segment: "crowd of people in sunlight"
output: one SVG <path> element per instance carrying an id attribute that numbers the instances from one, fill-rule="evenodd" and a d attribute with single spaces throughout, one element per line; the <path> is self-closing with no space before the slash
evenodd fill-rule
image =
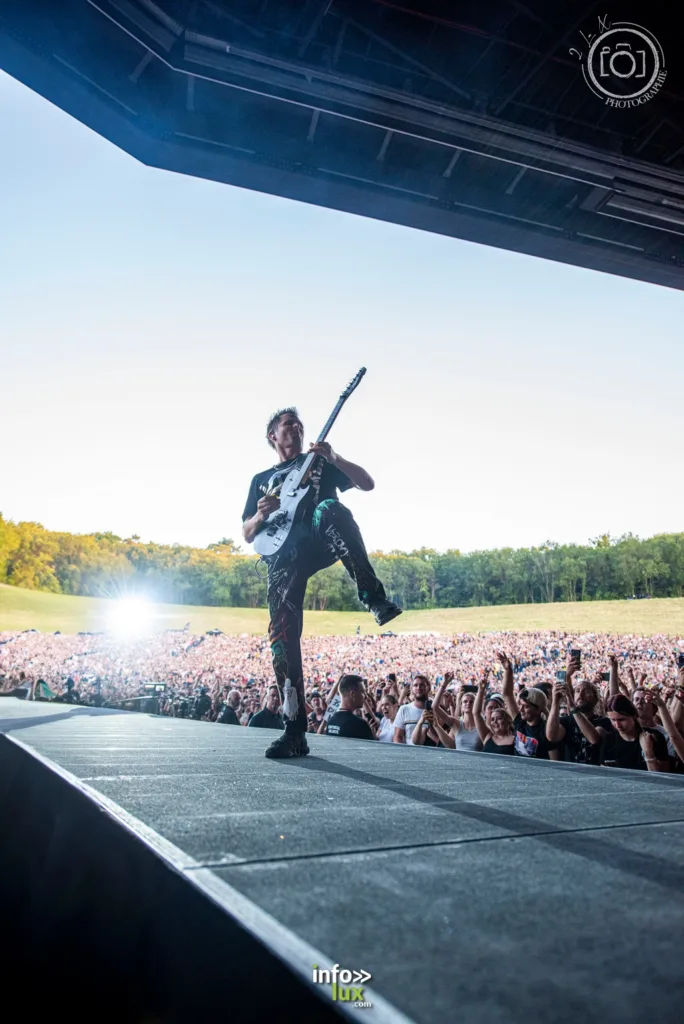
<path id="1" fill-rule="evenodd" d="M 684 637 L 542 632 L 452 635 L 402 634 L 303 637 L 302 646 L 309 732 L 387 743 L 572 762 L 580 765 L 684 773 Z M 217 630 L 195 636 L 187 628 L 127 642 L 107 634 L 47 634 L 32 630 L 0 633 L 0 694 L 24 699 L 140 711 L 241 727 L 283 728 L 282 693 L 273 678 L 270 647 L 265 637 L 224 635 Z"/>

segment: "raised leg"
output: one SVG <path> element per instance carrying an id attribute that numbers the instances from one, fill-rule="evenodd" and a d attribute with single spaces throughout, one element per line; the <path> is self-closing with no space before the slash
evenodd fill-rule
<path id="1" fill-rule="evenodd" d="M 360 602 L 369 610 L 387 602 L 385 591 L 369 560 L 363 539 L 358 526 L 350 510 L 335 499 L 327 499 L 319 504 L 314 511 L 312 523 L 312 531 L 318 557 L 316 570 L 332 564 L 339 559 L 356 585 Z"/>

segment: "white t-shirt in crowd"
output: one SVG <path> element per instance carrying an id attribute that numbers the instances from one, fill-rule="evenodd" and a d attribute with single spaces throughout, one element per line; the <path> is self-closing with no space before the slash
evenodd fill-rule
<path id="1" fill-rule="evenodd" d="M 380 723 L 377 735 L 377 739 L 381 742 L 389 743 L 393 742 L 395 723 L 394 721 L 387 717 L 382 717 Z"/>
<path id="2" fill-rule="evenodd" d="M 413 702 L 401 706 L 398 711 L 394 721 L 394 728 L 401 728 L 405 733 L 405 739 L 406 743 L 410 743 L 413 732 L 424 710 L 416 707 Z"/>

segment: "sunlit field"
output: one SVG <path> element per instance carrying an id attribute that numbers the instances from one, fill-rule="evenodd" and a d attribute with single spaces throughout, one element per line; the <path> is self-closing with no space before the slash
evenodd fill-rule
<path id="1" fill-rule="evenodd" d="M 445 633 L 511 630 L 558 629 L 570 632 L 609 632 L 684 635 L 684 598 L 630 601 L 566 603 L 445 609 L 406 612 L 387 627 L 397 632 L 430 631 Z M 116 602 L 102 599 L 56 595 L 0 585 L 0 631 L 35 629 L 46 632 L 67 632 L 110 630 L 117 620 Z M 191 632 L 201 633 L 214 627 L 231 634 L 266 632 L 268 617 L 266 609 L 207 607 L 157 604 L 150 605 L 140 625 L 143 632 L 155 632 L 171 628 L 181 628 L 189 621 Z M 370 614 L 355 612 L 305 612 L 304 631 L 310 635 L 350 635 L 360 626 L 362 633 L 380 633 Z"/>

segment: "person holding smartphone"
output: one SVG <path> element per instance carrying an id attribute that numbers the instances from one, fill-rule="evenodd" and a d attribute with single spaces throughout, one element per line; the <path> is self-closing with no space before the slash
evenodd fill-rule
<path id="1" fill-rule="evenodd" d="M 411 685 L 410 694 L 414 699 L 409 703 L 401 704 L 394 720 L 394 743 L 417 743 L 433 746 L 438 744 L 438 737 L 428 735 L 429 731 L 434 733 L 425 717 L 425 713 L 432 709 L 428 706 L 428 701 L 431 685 L 426 676 L 422 675 L 416 675 Z M 420 733 L 414 738 L 416 730 L 420 725 Z"/>
<path id="2" fill-rule="evenodd" d="M 606 714 L 612 725 L 611 732 L 602 737 L 590 722 L 586 722 L 586 731 L 592 743 L 600 743 L 599 764 L 603 766 L 662 772 L 670 772 L 667 744 L 662 734 L 656 730 L 642 727 L 639 723 L 638 712 L 631 700 L 623 694 L 613 694 L 606 703 Z"/>
<path id="3" fill-rule="evenodd" d="M 596 713 L 596 708 L 599 703 L 600 691 L 596 683 L 584 680 L 575 685 L 574 680 L 580 668 L 580 660 L 570 655 L 568 661 L 564 681 L 558 680 L 553 689 L 551 706 L 546 725 L 546 737 L 548 741 L 564 743 L 564 759 L 576 763 L 598 765 L 600 755 L 600 740 L 613 729 L 609 719 Z M 588 722 L 599 735 L 599 742 L 592 742 L 593 732 L 587 729 Z M 567 713 L 561 714 L 561 704 L 565 700 L 567 704 Z"/>
<path id="4" fill-rule="evenodd" d="M 473 713 L 476 697 L 475 688 L 469 686 L 466 688 L 462 682 L 459 686 L 457 701 L 457 717 L 453 718 L 445 713 L 442 706 L 443 697 L 446 689 L 453 679 L 453 673 L 447 671 L 437 691 L 433 707 L 435 721 L 440 727 L 438 734 L 443 745 L 452 749 L 481 751 L 483 744 L 477 729 L 475 718 Z M 488 676 L 488 670 L 485 670 L 484 677 L 485 684 Z"/>
<path id="5" fill-rule="evenodd" d="M 515 732 L 515 752 L 519 756 L 550 760 L 561 760 L 561 745 L 559 741 L 549 741 L 546 737 L 546 723 L 547 701 L 545 694 L 536 687 L 525 687 L 519 692 L 517 702 L 514 690 L 514 679 L 513 668 L 510 658 L 501 651 L 497 656 L 504 669 L 503 692 L 506 709 L 511 717 Z"/>

